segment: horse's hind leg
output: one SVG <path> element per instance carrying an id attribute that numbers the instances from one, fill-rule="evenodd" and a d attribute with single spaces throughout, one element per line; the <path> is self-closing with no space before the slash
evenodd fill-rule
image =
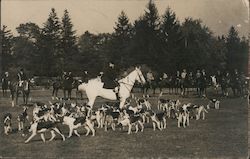
<path id="1" fill-rule="evenodd" d="M 24 104 L 27 104 L 26 96 L 24 92 L 23 93 L 23 100 Z"/>
<path id="2" fill-rule="evenodd" d="M 66 100 L 66 90 L 64 89 L 63 88 L 64 100 Z"/>
<path id="3" fill-rule="evenodd" d="M 58 89 L 55 89 L 55 94 L 57 100 L 58 98 Z"/>
<path id="4" fill-rule="evenodd" d="M 14 103 L 15 98 L 14 94 L 15 94 L 11 89 L 11 104 L 13 108 L 15 104 Z"/>
<path id="5" fill-rule="evenodd" d="M 68 98 L 71 99 L 71 94 L 72 90 L 68 90 Z"/>
<path id="6" fill-rule="evenodd" d="M 18 98 L 19 94 L 18 96 L 19 91 L 17 91 L 16 94 L 16 105 L 18 105 Z"/>
<path id="7" fill-rule="evenodd" d="M 2 94 L 4 98 L 5 96 L 5 91 L 3 87 L 2 89 Z"/>
<path id="8" fill-rule="evenodd" d="M 53 87 L 52 94 L 52 99 L 54 100 L 55 89 Z"/>

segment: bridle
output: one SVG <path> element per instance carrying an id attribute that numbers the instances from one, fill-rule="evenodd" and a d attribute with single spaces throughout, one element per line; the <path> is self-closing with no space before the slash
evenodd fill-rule
<path id="1" fill-rule="evenodd" d="M 128 83 L 126 82 L 122 82 L 124 81 L 118 82 L 124 84 L 124 85 L 127 90 L 131 90 L 127 87 L 129 86 L 132 86 L 133 88 L 134 84 L 130 84 L 129 82 L 130 82 L 129 78 L 127 77 L 126 76 Z M 137 69 L 135 70 L 139 78 L 140 82 L 141 83 L 142 83 L 143 79 L 142 75 L 143 76 Z M 124 79 L 125 79 L 125 78 L 124 77 Z"/>
<path id="2" fill-rule="evenodd" d="M 139 72 L 136 68 L 136 71 L 139 77 L 140 83 L 144 82 L 143 81 L 143 76 L 141 72 Z"/>

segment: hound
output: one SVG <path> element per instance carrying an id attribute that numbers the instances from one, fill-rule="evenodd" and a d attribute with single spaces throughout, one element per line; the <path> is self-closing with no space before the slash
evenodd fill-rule
<path id="1" fill-rule="evenodd" d="M 197 113 L 196 120 L 199 120 L 201 117 L 202 114 L 202 120 L 205 120 L 205 113 L 209 113 L 208 112 L 203 105 L 199 105 L 201 106 L 198 106 L 198 112 Z"/>
<path id="2" fill-rule="evenodd" d="M 181 126 L 181 122 L 184 128 L 186 128 L 184 127 L 189 126 L 189 114 L 187 108 L 189 105 L 190 104 L 184 104 L 183 106 L 179 108 L 176 115 L 177 117 L 177 125 L 179 129 Z"/>
<path id="3" fill-rule="evenodd" d="M 159 99 L 158 102 L 158 110 L 163 110 L 164 111 L 168 109 L 168 107 L 170 100 L 169 99 L 165 100 L 167 99 Z"/>
<path id="4" fill-rule="evenodd" d="M 217 99 L 210 99 L 210 100 L 207 106 L 207 109 L 210 109 L 210 106 L 212 103 L 215 109 L 219 109 L 220 107 L 220 101 Z"/>
<path id="5" fill-rule="evenodd" d="M 154 132 L 156 129 L 156 125 L 160 131 L 161 130 L 162 130 L 166 128 L 167 127 L 167 123 L 166 119 L 167 115 L 165 112 L 160 112 L 156 113 L 151 110 L 149 111 L 148 112 L 148 113 L 152 121 L 153 125 Z"/>
<path id="6" fill-rule="evenodd" d="M 73 130 L 75 134 L 79 137 L 80 137 L 80 136 L 77 131 L 76 129 L 82 126 L 87 130 L 86 136 L 88 136 L 91 130 L 92 134 L 92 136 L 95 136 L 95 133 L 94 126 L 91 121 L 91 120 L 86 117 L 72 118 L 74 117 L 64 116 L 63 119 L 63 124 L 67 125 L 68 127 L 69 125 L 69 134 L 68 138 L 70 138 L 72 136 Z"/>
<path id="7" fill-rule="evenodd" d="M 118 121 L 118 125 L 121 125 L 123 127 L 128 126 L 128 134 L 131 134 L 132 132 L 132 126 L 135 126 L 136 130 L 135 132 L 136 134 L 139 130 L 139 124 L 141 128 L 141 132 L 143 132 L 144 128 L 144 127 L 141 116 L 139 115 L 133 115 L 129 116 L 125 115 L 124 118 Z"/>
<path id="8" fill-rule="evenodd" d="M 3 120 L 4 126 L 4 132 L 7 136 L 12 130 L 11 125 L 11 121 L 12 115 L 10 113 L 6 113 L 4 116 L 4 122 Z"/>
<path id="9" fill-rule="evenodd" d="M 65 141 L 65 137 L 64 136 L 57 127 L 57 123 L 56 122 L 48 121 L 39 122 L 35 121 L 35 122 L 31 124 L 29 131 L 30 132 L 32 132 L 31 136 L 24 142 L 27 143 L 39 133 L 41 134 L 41 137 L 44 143 L 45 143 L 45 139 L 44 134 L 45 132 L 50 131 L 52 136 L 49 140 L 50 141 L 52 141 L 55 137 L 56 136 L 55 133 L 56 132 L 61 135 L 61 136 L 63 140 L 64 141 Z"/>
<path id="10" fill-rule="evenodd" d="M 104 125 L 105 125 L 105 130 L 106 132 L 108 128 L 108 124 L 109 126 L 110 124 L 113 131 L 115 130 L 115 124 L 118 120 L 120 116 L 120 112 L 119 111 L 115 111 L 111 109 L 108 109 L 106 113 Z"/>
<path id="11" fill-rule="evenodd" d="M 23 112 L 22 113 L 18 115 L 17 119 L 18 123 L 18 130 L 20 131 L 24 129 L 24 123 L 29 120 L 28 113 L 27 114 L 28 107 L 23 107 Z"/>

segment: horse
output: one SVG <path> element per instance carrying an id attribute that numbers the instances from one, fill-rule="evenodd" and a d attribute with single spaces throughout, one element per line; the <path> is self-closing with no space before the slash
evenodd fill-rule
<path id="1" fill-rule="evenodd" d="M 207 80 L 206 81 L 205 77 L 199 77 L 201 78 L 197 78 L 196 81 L 197 90 L 198 96 L 203 97 L 201 96 L 205 97 L 206 96 L 206 92 Z"/>
<path id="2" fill-rule="evenodd" d="M 78 90 L 82 92 L 84 92 L 85 90 L 88 100 L 89 100 L 87 104 L 89 106 L 92 108 L 94 104 L 96 97 L 99 96 L 106 99 L 113 100 L 119 100 L 120 102 L 119 106 L 121 109 L 123 108 L 127 98 L 129 97 L 132 89 L 136 81 L 137 81 L 140 83 L 145 84 L 145 79 L 140 69 L 136 67 L 135 70 L 130 73 L 125 77 L 123 78 L 118 81 L 119 85 L 118 93 L 119 99 L 117 99 L 117 95 L 114 91 L 113 89 L 107 89 L 103 88 L 104 83 L 102 82 L 100 77 L 99 77 L 92 79 L 89 80 L 88 83 L 83 83 L 78 86 Z"/>
<path id="3" fill-rule="evenodd" d="M 222 95 L 226 97 L 230 96 L 229 95 L 228 89 L 230 86 L 231 81 L 229 77 L 223 76 L 221 80 L 221 85 Z"/>
<path id="4" fill-rule="evenodd" d="M 2 89 L 3 97 L 7 97 L 7 91 L 9 88 L 10 82 L 7 78 L 3 78 L 2 81 Z"/>
<path id="5" fill-rule="evenodd" d="M 151 89 L 153 90 L 153 94 L 155 94 L 157 86 L 158 87 L 159 87 L 158 82 L 159 81 L 153 80 L 151 81 L 146 81 L 146 83 L 142 85 L 141 84 L 141 88 L 144 95 L 146 93 L 147 95 L 148 90 Z"/>
<path id="6" fill-rule="evenodd" d="M 76 89 L 76 98 L 78 95 L 78 93 L 82 93 L 78 91 L 78 86 L 82 83 L 81 80 L 73 80 L 73 82 L 68 80 L 63 81 L 65 82 L 58 80 L 57 80 L 53 82 L 52 85 L 53 90 L 52 91 L 52 99 L 58 99 L 58 93 L 59 89 L 62 89 L 64 94 L 64 99 L 66 99 L 66 92 L 68 95 L 68 99 L 72 98 L 71 97 L 71 93 L 73 89 Z M 82 99 L 82 94 L 80 94 L 81 96 Z"/>
<path id="7" fill-rule="evenodd" d="M 64 96 L 64 99 L 71 99 L 71 94 L 73 87 L 74 80 L 72 78 L 72 80 L 68 78 L 67 78 L 63 80 L 62 85 L 63 92 Z"/>
<path id="8" fill-rule="evenodd" d="M 53 82 L 52 85 L 52 99 L 57 98 L 58 98 L 58 90 L 61 89 L 62 89 L 62 82 L 59 80 L 57 80 Z"/>
<path id="9" fill-rule="evenodd" d="M 214 89 L 218 95 L 218 90 L 220 85 L 219 84 L 217 81 L 217 79 L 215 75 L 211 76 L 210 75 L 211 80 L 211 84 Z"/>
<path id="10" fill-rule="evenodd" d="M 243 87 L 242 83 L 245 83 L 243 81 L 245 80 L 238 78 L 240 77 L 235 77 L 237 78 L 232 78 L 230 85 L 233 92 L 233 95 L 236 96 L 242 96 L 243 94 Z"/>
<path id="11" fill-rule="evenodd" d="M 20 93 L 22 93 L 23 97 L 23 100 L 24 104 L 27 104 L 28 102 L 30 91 L 30 80 L 23 80 L 25 81 L 21 81 L 17 83 L 16 88 L 16 105 L 18 105 L 18 98 Z"/>

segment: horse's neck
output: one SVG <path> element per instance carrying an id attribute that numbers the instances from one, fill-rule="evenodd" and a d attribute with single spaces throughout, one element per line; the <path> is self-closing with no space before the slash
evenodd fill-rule
<path id="1" fill-rule="evenodd" d="M 136 77 L 137 76 L 132 74 L 135 74 L 135 71 L 134 71 L 132 72 L 127 76 L 121 80 L 123 82 L 121 83 L 126 83 L 132 86 L 134 85 Z"/>
<path id="2" fill-rule="evenodd" d="M 29 83 L 27 82 L 23 82 L 23 86 L 24 90 L 28 90 L 29 88 Z"/>

